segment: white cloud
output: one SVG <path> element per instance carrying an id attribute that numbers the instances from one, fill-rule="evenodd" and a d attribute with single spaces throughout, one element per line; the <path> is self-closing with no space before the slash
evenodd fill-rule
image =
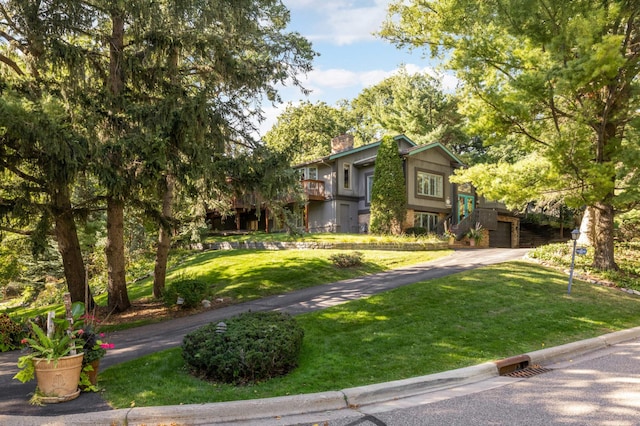
<path id="1" fill-rule="evenodd" d="M 377 69 L 357 72 L 344 69 L 313 70 L 302 80 L 303 86 L 313 92 L 305 99 L 313 102 L 322 101 L 332 106 L 340 99 L 350 100 L 356 97 L 364 88 L 373 86 L 385 79 L 399 72 L 399 67 L 391 70 Z M 260 126 L 260 134 L 264 135 L 276 122 L 278 117 L 285 109 L 288 104 L 299 105 L 303 96 L 297 88 L 287 87 L 281 89 L 281 94 L 285 103 L 277 106 L 270 105 L 263 108 L 266 119 Z M 440 79 L 444 92 L 454 92 L 459 80 L 451 74 L 438 72 L 432 67 L 419 66 L 414 64 L 406 64 L 405 68 L 409 74 L 419 73 L 427 73 Z"/>
<path id="2" fill-rule="evenodd" d="M 351 44 L 362 41 L 371 41 L 375 39 L 374 33 L 380 29 L 381 24 L 386 16 L 386 11 L 389 1 L 383 0 L 338 1 L 332 0 L 284 0 L 285 5 L 296 15 L 307 23 L 300 30 L 303 35 L 310 40 L 328 42 L 339 46 Z"/>

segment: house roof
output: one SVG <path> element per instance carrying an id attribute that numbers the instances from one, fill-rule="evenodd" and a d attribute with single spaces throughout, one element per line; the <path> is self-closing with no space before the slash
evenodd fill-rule
<path id="1" fill-rule="evenodd" d="M 427 150 L 435 148 L 439 150 L 454 161 L 461 165 L 464 165 L 452 152 L 439 142 L 435 142 L 424 145 L 418 145 L 410 139 L 404 134 L 394 136 L 394 140 L 398 141 L 402 140 L 408 143 L 412 147 L 400 153 L 403 156 L 411 156 Z M 295 165 L 294 168 L 299 168 L 313 164 L 331 162 L 339 158 L 354 154 L 373 148 L 377 147 L 381 144 L 381 140 L 373 143 L 361 146 L 333 154 L 309 161 Z M 375 160 L 376 155 L 362 159 L 354 164 L 366 163 Z"/>
<path id="2" fill-rule="evenodd" d="M 454 161 L 461 165 L 465 165 L 460 159 L 447 148 L 439 142 L 434 142 L 424 145 L 416 146 L 408 150 L 404 155 L 411 156 L 430 149 L 436 148 L 441 150 L 444 154 L 448 156 Z"/>

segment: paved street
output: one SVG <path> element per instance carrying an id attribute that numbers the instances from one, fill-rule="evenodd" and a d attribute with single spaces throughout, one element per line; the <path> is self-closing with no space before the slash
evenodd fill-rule
<path id="1" fill-rule="evenodd" d="M 519 426 L 580 425 L 599 426 L 625 426 L 640 425 L 640 340 L 636 339 L 601 350 L 570 361 L 548 366 L 552 371 L 525 379 L 497 377 L 474 384 L 371 406 L 363 407 L 359 410 L 347 410 L 257 423 L 264 426 L 275 425 L 374 426 L 467 426 L 500 425 Z"/>

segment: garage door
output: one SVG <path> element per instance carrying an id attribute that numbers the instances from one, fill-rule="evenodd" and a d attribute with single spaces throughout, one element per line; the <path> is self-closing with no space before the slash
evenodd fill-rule
<path id="1" fill-rule="evenodd" d="M 490 238 L 489 243 L 490 247 L 511 248 L 511 222 L 505 222 L 497 221 L 497 229 L 488 233 Z"/>

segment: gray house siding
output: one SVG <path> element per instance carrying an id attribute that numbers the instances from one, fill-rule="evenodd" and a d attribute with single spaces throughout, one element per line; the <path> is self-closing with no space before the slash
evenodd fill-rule
<path id="1" fill-rule="evenodd" d="M 450 183 L 449 179 L 456 169 L 464 165 L 446 148 L 438 143 L 417 146 L 404 135 L 394 137 L 398 144 L 399 153 L 402 157 L 406 183 L 407 215 L 404 228 L 427 225 L 428 229 L 441 231 L 442 223 L 447 219 L 457 224 L 459 196 L 463 196 L 462 200 L 472 201 L 475 207 L 480 207 L 485 204 L 492 209 L 499 209 L 499 203 L 489 203 L 476 199 L 474 190 L 469 185 L 469 190 Z M 361 147 L 349 148 L 332 154 L 316 161 L 318 169 L 318 179 L 324 180 L 325 196 L 324 200 L 308 200 L 307 205 L 307 224 L 310 232 L 341 232 L 346 233 L 367 232 L 370 218 L 370 206 L 366 196 L 373 177 L 376 157 L 380 142 Z M 418 190 L 418 176 L 423 182 L 422 190 Z M 311 162 L 304 166 L 315 164 Z"/>

